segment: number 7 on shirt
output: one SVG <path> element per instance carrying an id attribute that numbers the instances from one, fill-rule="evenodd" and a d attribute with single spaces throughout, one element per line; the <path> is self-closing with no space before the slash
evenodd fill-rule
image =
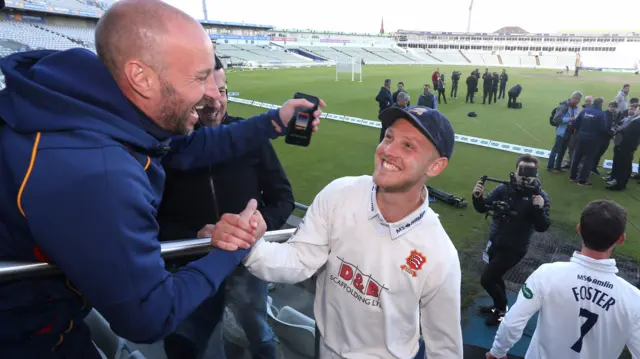
<path id="1" fill-rule="evenodd" d="M 580 332 L 580 338 L 572 345 L 571 349 L 580 354 L 582 348 L 583 340 L 587 333 L 593 328 L 596 323 L 598 319 L 598 314 L 591 312 L 587 309 L 581 308 L 580 311 L 579 317 L 585 317 L 586 320 L 581 327 Z"/>

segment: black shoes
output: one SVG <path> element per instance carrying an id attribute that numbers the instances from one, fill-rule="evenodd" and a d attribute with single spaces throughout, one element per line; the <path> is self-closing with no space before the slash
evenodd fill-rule
<path id="1" fill-rule="evenodd" d="M 499 325 L 502 321 L 506 313 L 507 312 L 495 309 L 494 310 L 491 314 L 490 314 L 485 323 L 486 326 L 490 327 L 494 327 Z"/>
<path id="2" fill-rule="evenodd" d="M 492 327 L 498 326 L 502 321 L 507 311 L 498 310 L 492 305 L 488 305 L 479 307 L 479 312 L 484 315 L 489 315 L 485 322 L 485 325 Z M 508 311 L 508 306 L 507 309 Z"/>
<path id="3" fill-rule="evenodd" d="M 491 305 L 484 305 L 486 306 L 481 306 L 479 309 L 480 314 L 487 315 L 492 314 L 495 309 L 495 307 Z"/>

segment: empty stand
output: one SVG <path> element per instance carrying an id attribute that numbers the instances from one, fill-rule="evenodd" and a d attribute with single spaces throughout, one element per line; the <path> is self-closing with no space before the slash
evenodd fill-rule
<path id="1" fill-rule="evenodd" d="M 78 47 L 78 43 L 72 41 L 68 38 L 35 26 L 35 24 L 9 20 L 0 21 L 0 39 L 9 39 L 18 43 L 22 44 L 31 49 L 48 49 L 61 50 Z"/>

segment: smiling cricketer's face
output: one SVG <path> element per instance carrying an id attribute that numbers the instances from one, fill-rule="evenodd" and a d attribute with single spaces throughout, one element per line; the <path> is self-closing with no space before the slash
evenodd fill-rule
<path id="1" fill-rule="evenodd" d="M 423 186 L 427 179 L 439 175 L 448 164 L 447 158 L 441 157 L 432 142 L 427 139 L 423 133 L 406 119 L 399 119 L 394 122 L 392 126 L 387 129 L 384 140 L 378 145 L 375 155 L 375 165 L 373 180 L 376 185 L 388 192 L 405 192 L 417 186 Z"/>

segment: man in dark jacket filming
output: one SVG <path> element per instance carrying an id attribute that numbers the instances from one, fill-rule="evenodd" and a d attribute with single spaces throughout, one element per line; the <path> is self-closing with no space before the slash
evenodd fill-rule
<path id="1" fill-rule="evenodd" d="M 607 118 L 606 112 L 601 109 L 604 102 L 604 98 L 596 98 L 591 107 L 586 108 L 577 116 L 575 126 L 577 133 L 576 147 L 573 156 L 569 181 L 573 182 L 577 182 L 579 186 L 588 187 L 592 185 L 588 180 L 589 175 L 592 171 L 597 154 L 603 142 L 603 137 L 607 136 L 610 130 L 606 126 Z M 581 161 L 584 161 L 578 177 L 578 168 Z"/>
<path id="2" fill-rule="evenodd" d="M 526 254 L 530 239 L 534 231 L 543 232 L 550 227 L 550 204 L 549 197 L 541 188 L 539 181 L 533 177 L 522 177 L 519 173 L 538 169 L 538 158 L 525 154 L 519 157 L 516 164 L 515 183 L 511 182 L 509 185 L 501 184 L 495 188 L 484 198 L 484 186 L 481 181 L 477 183 L 473 191 L 472 200 L 474 208 L 480 213 L 487 213 L 492 207 L 503 202 L 503 208 L 507 209 L 507 213 L 494 213 L 490 229 L 485 261 L 488 263 L 481 276 L 481 284 L 493 300 L 493 306 L 481 307 L 481 313 L 489 316 L 486 322 L 488 326 L 497 326 L 506 313 L 507 307 L 506 287 L 502 276 L 518 263 Z"/>

